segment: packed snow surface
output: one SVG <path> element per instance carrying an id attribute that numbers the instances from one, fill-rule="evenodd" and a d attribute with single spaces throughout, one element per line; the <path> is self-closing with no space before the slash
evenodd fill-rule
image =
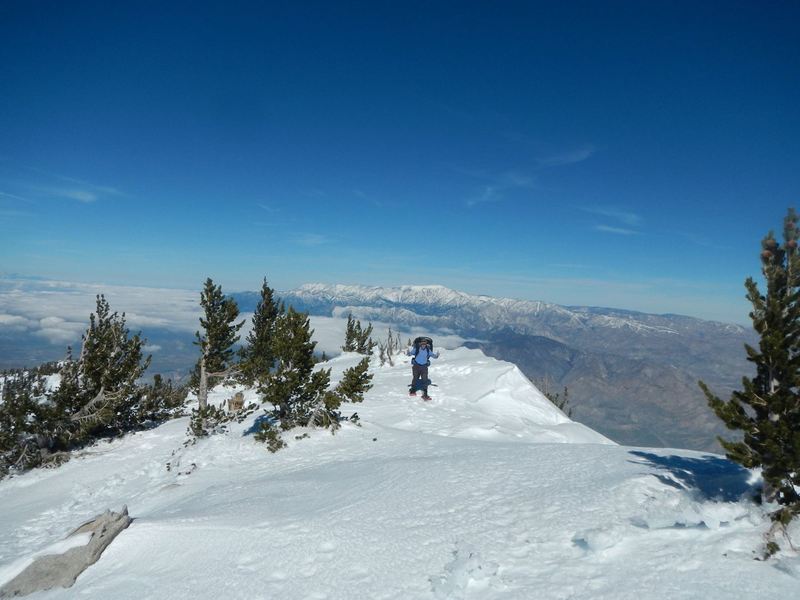
<path id="1" fill-rule="evenodd" d="M 59 469 L 35 471 L 0 482 L 0 585 L 11 578 L 35 556 L 53 550 L 77 526 L 108 508 L 118 511 L 126 504 L 134 521 L 71 588 L 39 593 L 35 598 L 170 599 L 341 599 L 514 598 L 523 599 L 756 598 L 768 593 L 779 598 L 797 597 L 800 560 L 789 550 L 764 563 L 753 559 L 768 526 L 763 508 L 738 499 L 752 492 L 752 474 L 716 456 L 686 451 L 623 448 L 563 415 L 511 364 L 488 358 L 478 350 L 447 349 L 431 367 L 433 401 L 407 396 L 410 371 L 406 358 L 382 367 L 373 358 L 374 386 L 362 404 L 345 406 L 344 415 L 359 412 L 361 427 L 347 421 L 335 436 L 324 430 L 292 431 L 286 437 L 289 446 L 274 455 L 252 439 L 254 416 L 225 432 L 185 447 L 187 418 L 91 448 Z M 334 379 L 361 357 L 347 353 L 329 362 Z M 216 388 L 211 400 L 221 404 L 237 388 Z M 257 400 L 255 391 L 245 390 L 246 400 Z"/>

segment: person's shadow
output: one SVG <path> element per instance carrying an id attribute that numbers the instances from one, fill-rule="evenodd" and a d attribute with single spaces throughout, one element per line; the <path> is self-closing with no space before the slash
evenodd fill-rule
<path id="1" fill-rule="evenodd" d="M 700 500 L 711 500 L 729 502 L 736 502 L 745 497 L 754 498 L 758 497 L 761 489 L 761 483 L 751 471 L 723 457 L 708 455 L 698 458 L 673 455 L 663 456 L 641 451 L 631 451 L 630 453 L 642 460 L 632 461 L 641 464 L 649 464 L 666 473 L 652 473 L 657 479 L 670 486 L 691 491 L 696 494 Z"/>

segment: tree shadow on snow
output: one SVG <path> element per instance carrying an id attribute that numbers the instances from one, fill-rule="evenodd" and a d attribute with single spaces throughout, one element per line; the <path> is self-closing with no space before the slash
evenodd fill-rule
<path id="1" fill-rule="evenodd" d="M 640 464 L 647 464 L 667 473 L 651 473 L 660 481 L 675 488 L 689 490 L 697 494 L 701 500 L 709 500 L 729 502 L 736 502 L 746 496 L 751 498 L 757 496 L 760 489 L 760 482 L 751 482 L 753 475 L 749 470 L 727 459 L 717 456 L 709 455 L 698 458 L 673 455 L 665 456 L 639 451 L 629 452 L 644 461 L 631 461 Z"/>
<path id="2" fill-rule="evenodd" d="M 257 433 L 261 430 L 261 424 L 264 422 L 269 423 L 274 425 L 278 422 L 273 416 L 266 414 L 257 417 L 249 428 L 242 432 L 242 437 L 246 436 L 253 435 Z"/>

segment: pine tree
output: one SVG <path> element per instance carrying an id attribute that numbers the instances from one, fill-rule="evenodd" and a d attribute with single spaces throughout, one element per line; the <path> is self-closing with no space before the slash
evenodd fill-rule
<path id="1" fill-rule="evenodd" d="M 349 313 L 347 321 L 345 335 L 345 340 L 344 344 L 341 348 L 343 352 L 355 352 L 357 347 L 356 321 L 353 317 L 352 313 Z"/>
<path id="2" fill-rule="evenodd" d="M 371 338 L 373 327 L 371 323 L 369 323 L 367 328 L 363 330 L 361 328 L 361 323 L 357 321 L 357 332 L 356 337 L 357 341 L 356 348 L 357 353 L 369 356 L 377 344 Z"/>
<path id="3" fill-rule="evenodd" d="M 45 407 L 43 419 L 46 423 L 45 427 L 49 437 L 47 445 L 61 449 L 67 449 L 73 446 L 73 442 L 78 436 L 79 431 L 74 425 L 71 417 L 83 407 L 85 400 L 80 378 L 80 363 L 73 358 L 72 348 L 67 346 L 67 353 L 59 371 L 59 385 L 49 396 L 50 401 Z"/>
<path id="4" fill-rule="evenodd" d="M 568 417 L 572 419 L 573 409 L 569 404 L 569 394 L 567 386 L 564 385 L 563 394 L 553 391 L 553 381 L 549 376 L 545 376 L 538 379 L 533 383 L 541 393 Z"/>
<path id="5" fill-rule="evenodd" d="M 39 401 L 44 392 L 42 379 L 37 374 L 24 371 L 20 371 L 0 377 L 0 479 L 12 469 L 22 470 L 36 466 L 42 461 L 37 436 L 41 431 L 41 418 L 42 406 Z"/>
<path id="6" fill-rule="evenodd" d="M 139 333 L 131 335 L 126 325 L 125 315 L 112 312 L 104 295 L 98 295 L 95 313 L 91 313 L 89 326 L 83 336 L 80 354 L 76 360 L 68 347 L 66 359 L 58 364 L 53 363 L 3 379 L 3 400 L 0 404 L 0 472 L 10 467 L 27 468 L 41 464 L 56 465 L 68 459 L 70 450 L 86 445 L 101 436 L 116 435 L 143 427 L 169 417 L 182 402 L 183 395 L 169 383 L 164 385 L 157 376 L 154 386 L 141 386 L 139 382 L 150 363 L 150 358 L 143 355 L 144 340 Z M 47 393 L 41 374 L 55 372 L 57 368 L 60 376 L 59 387 Z"/>
<path id="7" fill-rule="evenodd" d="M 239 339 L 238 332 L 244 324 L 244 320 L 238 323 L 233 322 L 239 317 L 239 310 L 235 300 L 223 295 L 221 286 L 215 285 L 209 277 L 203 288 L 200 302 L 206 316 L 199 319 L 204 333 L 196 332 L 196 344 L 200 347 L 201 355 L 196 366 L 192 382 L 197 389 L 199 409 L 203 410 L 206 406 L 208 389 L 212 387 L 223 377 L 231 372 L 232 360 L 235 354 L 234 346 Z"/>
<path id="8" fill-rule="evenodd" d="M 103 295 L 97 295 L 96 313 L 90 314 L 90 324 L 82 339 L 81 351 L 77 360 L 73 360 L 70 352 L 61 371 L 61 383 L 50 399 L 54 404 L 52 430 L 58 440 L 65 446 L 79 444 L 99 435 L 117 434 L 137 428 L 136 407 L 141 395 L 141 388 L 137 382 L 149 366 L 151 357 L 144 358 L 143 353 L 144 340 L 139 333 L 132 336 L 126 326 L 125 314 L 111 313 L 109 304 Z"/>
<path id="9" fill-rule="evenodd" d="M 151 425 L 160 423 L 180 415 L 187 396 L 187 387 L 174 385 L 172 380 L 164 380 L 160 374 L 155 374 L 152 384 L 143 386 L 141 398 L 136 410 L 136 419 L 138 423 L 145 425 Z"/>
<path id="10" fill-rule="evenodd" d="M 256 441 L 266 444 L 269 451 L 273 453 L 286 446 L 285 443 L 281 437 L 280 432 L 273 424 L 266 420 L 262 420 L 260 424 L 259 428 L 254 437 Z"/>
<path id="11" fill-rule="evenodd" d="M 282 307 L 277 304 L 274 297 L 274 290 L 268 286 L 266 278 L 264 278 L 261 291 L 261 298 L 253 315 L 252 328 L 247 338 L 246 344 L 241 353 L 240 369 L 243 381 L 249 385 L 266 379 L 274 365 L 273 339 L 275 334 L 276 319 L 283 312 Z"/>
<path id="12" fill-rule="evenodd" d="M 344 400 L 355 403 L 362 402 L 364 393 L 372 387 L 371 381 L 374 375 L 368 373 L 370 358 L 366 357 L 355 366 L 346 370 L 343 374 L 342 378 L 336 388 L 335 392 Z"/>
<path id="13" fill-rule="evenodd" d="M 297 425 L 302 421 L 302 405 L 307 402 L 314 363 L 313 355 L 316 344 L 311 338 L 313 333 L 308 315 L 296 311 L 291 307 L 277 318 L 273 348 L 276 366 L 275 371 L 258 387 L 265 401 L 269 402 L 275 406 L 283 429 L 288 429 Z"/>
<path id="14" fill-rule="evenodd" d="M 352 313 L 348 314 L 345 336 L 345 344 L 341 347 L 344 352 L 354 352 L 370 356 L 377 343 L 372 341 L 371 336 L 373 329 L 371 322 L 366 329 L 362 329 L 360 321 L 353 318 Z"/>
<path id="15" fill-rule="evenodd" d="M 131 337 L 126 327 L 125 314 L 111 313 L 109 304 L 102 294 L 97 299 L 96 314 L 90 315 L 90 325 L 84 337 L 79 361 L 81 384 L 85 393 L 93 399 L 102 392 L 108 401 L 89 410 L 87 424 L 91 430 L 93 421 L 103 427 L 125 432 L 136 427 L 134 412 L 141 393 L 137 382 L 149 366 L 152 357 L 143 358 L 143 347 L 145 342 L 138 333 Z"/>
<path id="16" fill-rule="evenodd" d="M 262 431 L 258 439 L 269 443 L 271 451 L 282 447 L 276 438 L 278 425 L 284 431 L 297 427 L 314 426 L 338 428 L 340 416 L 337 409 L 341 403 L 341 396 L 328 389 L 330 381 L 330 370 L 314 370 L 314 349 L 317 343 L 312 340 L 313 331 L 307 314 L 298 312 L 291 307 L 276 320 L 276 334 L 274 340 L 275 369 L 258 388 L 264 400 L 275 406 L 270 420 L 262 423 Z"/>
<path id="17" fill-rule="evenodd" d="M 750 314 L 754 329 L 760 336 L 759 348 L 746 345 L 748 360 L 756 366 L 756 377 L 742 379 L 743 390 L 734 392 L 727 402 L 716 397 L 704 383 L 700 383 L 710 406 L 729 429 L 743 432 L 741 440 L 720 440 L 728 458 L 748 468 L 762 468 L 766 497 L 782 506 L 771 515 L 774 524 L 767 542 L 766 556 L 779 550 L 773 534 L 782 529 L 800 512 L 800 378 L 800 254 L 798 250 L 798 215 L 790 208 L 784 222 L 784 245 L 779 245 L 772 231 L 761 241 L 761 263 L 767 294 L 762 295 L 752 277 L 746 280 L 747 297 L 753 308 Z"/>

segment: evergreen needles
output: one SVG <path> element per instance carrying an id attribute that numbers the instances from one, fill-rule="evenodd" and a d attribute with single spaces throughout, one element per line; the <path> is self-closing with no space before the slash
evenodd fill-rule
<path id="1" fill-rule="evenodd" d="M 0 476 L 12 470 L 20 470 L 41 465 L 59 464 L 68 459 L 71 451 L 85 446 L 100 438 L 107 438 L 151 426 L 179 414 L 185 395 L 185 389 L 178 388 L 158 377 L 149 385 L 143 385 L 140 381 L 149 365 L 151 359 L 143 354 L 145 341 L 139 333 L 132 335 L 126 325 L 125 315 L 113 312 L 103 294 L 96 297 L 96 311 L 90 315 L 88 328 L 84 334 L 79 356 L 75 359 L 68 347 L 66 359 L 57 365 L 61 384 L 53 391 L 46 391 L 41 375 L 42 369 L 8 374 L 2 378 L 3 401 L 0 405 Z"/>
<path id="2" fill-rule="evenodd" d="M 729 429 L 741 432 L 741 440 L 720 440 L 728 458 L 748 468 L 761 468 L 764 481 L 764 500 L 777 502 L 781 507 L 771 514 L 774 525 L 767 537 L 765 555 L 769 556 L 780 548 L 774 538 L 800 511 L 800 358 L 800 255 L 798 251 L 798 215 L 790 208 L 784 222 L 782 246 L 771 230 L 761 243 L 761 261 L 766 293 L 762 295 L 752 277 L 746 280 L 747 297 L 753 307 L 750 316 L 755 330 L 760 336 L 758 349 L 746 345 L 747 359 L 756 366 L 756 376 L 742 378 L 742 391 L 735 391 L 727 402 L 715 396 L 704 382 L 699 382 L 710 406 Z"/>
<path id="3" fill-rule="evenodd" d="M 308 314 L 299 312 L 277 300 L 264 278 L 260 298 L 253 317 L 253 325 L 244 345 L 235 353 L 233 349 L 241 323 L 234 323 L 240 313 L 234 299 L 223 295 L 221 288 L 208 278 L 201 297 L 205 317 L 201 319 L 202 332 L 196 334 L 201 353 L 196 369 L 195 385 L 198 392 L 198 408 L 193 414 L 190 432 L 196 438 L 224 430 L 223 424 L 232 417 L 223 411 L 210 410 L 207 402 L 208 390 L 212 387 L 211 378 L 235 377 L 240 383 L 257 389 L 263 403 L 273 406 L 258 422 L 257 440 L 265 443 L 274 452 L 285 445 L 280 433 L 299 427 L 324 427 L 335 431 L 343 419 L 339 411 L 343 402 L 360 402 L 371 385 L 372 375 L 368 374 L 369 356 L 344 373 L 341 382 L 331 390 L 330 383 L 330 369 L 316 369 L 315 343 Z M 360 353 L 370 354 L 375 345 L 370 338 L 372 326 L 362 329 L 360 323 L 350 316 L 348 323 L 345 345 Z M 239 363 L 232 362 L 237 355 Z"/>

